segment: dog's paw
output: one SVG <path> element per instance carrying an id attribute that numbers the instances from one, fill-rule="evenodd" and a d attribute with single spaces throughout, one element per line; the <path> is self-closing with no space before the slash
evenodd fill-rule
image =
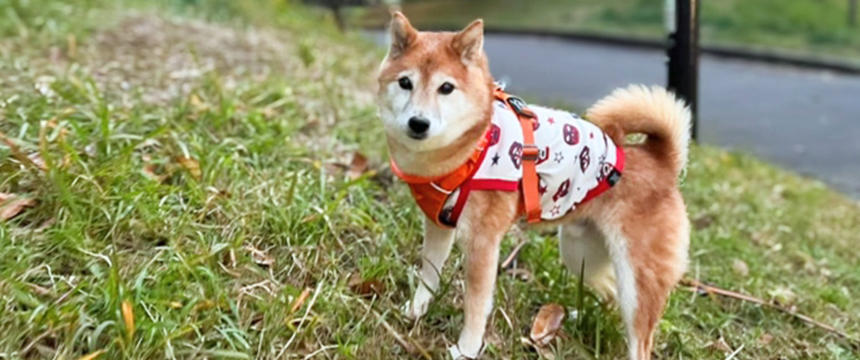
<path id="1" fill-rule="evenodd" d="M 405 317 L 412 320 L 416 320 L 419 319 L 426 313 L 428 304 L 420 304 L 410 301 L 403 305 L 401 309 Z"/>
<path id="2" fill-rule="evenodd" d="M 423 316 L 427 311 L 432 295 L 428 290 L 421 286 L 416 292 L 412 300 L 406 303 L 402 309 L 405 316 L 410 319 L 416 320 Z"/>
<path id="3" fill-rule="evenodd" d="M 448 351 L 451 358 L 451 360 L 469 360 L 474 359 L 478 356 L 472 357 L 467 356 L 460 351 L 459 346 L 455 345 L 448 347 Z"/>
<path id="4" fill-rule="evenodd" d="M 479 357 L 482 349 L 483 342 L 481 337 L 467 337 L 461 336 L 456 346 L 449 347 L 449 352 L 455 360 L 458 359 L 475 359 Z M 454 355 L 460 356 L 459 358 L 455 356 Z"/>

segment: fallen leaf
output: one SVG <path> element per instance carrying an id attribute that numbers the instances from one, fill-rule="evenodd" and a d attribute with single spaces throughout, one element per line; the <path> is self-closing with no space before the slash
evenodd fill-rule
<path id="1" fill-rule="evenodd" d="M 28 284 L 34 293 L 35 293 L 42 296 L 48 295 L 52 292 L 50 290 L 41 286 L 34 284 Z"/>
<path id="2" fill-rule="evenodd" d="M 381 295 L 384 291 L 384 285 L 381 281 L 373 279 L 365 280 L 358 273 L 354 273 L 350 278 L 348 285 L 353 292 L 361 296 Z"/>
<path id="3" fill-rule="evenodd" d="M 161 183 L 168 177 L 163 174 L 156 174 L 156 165 L 149 163 L 142 168 L 142 172 L 146 177 L 159 183 Z"/>
<path id="4" fill-rule="evenodd" d="M 530 338 L 539 346 L 546 345 L 554 339 L 560 329 L 566 313 L 564 307 L 558 304 L 551 303 L 543 305 L 534 319 L 531 329 Z"/>
<path id="5" fill-rule="evenodd" d="M 123 320 L 124 321 L 127 337 L 129 340 L 133 338 L 135 330 L 135 326 L 133 309 L 132 305 L 130 301 L 126 299 L 122 303 L 121 307 Z"/>
<path id="6" fill-rule="evenodd" d="M 535 343 L 527 337 L 521 337 L 520 340 L 523 346 L 528 346 L 529 350 L 533 350 L 538 353 L 541 359 L 552 360 L 556 360 L 554 350 L 550 347 L 545 346 L 541 346 Z"/>
<path id="7" fill-rule="evenodd" d="M 767 333 L 763 333 L 759 338 L 757 343 L 761 346 L 765 346 L 769 345 L 772 341 L 773 340 L 773 336 L 771 334 Z"/>
<path id="8" fill-rule="evenodd" d="M 735 273 L 736 274 L 742 277 L 744 277 L 748 276 L 749 272 L 748 265 L 743 261 L 739 259 L 734 259 L 732 265 L 732 269 Z"/>
<path id="9" fill-rule="evenodd" d="M 271 256 L 264 252 L 251 245 L 246 245 L 245 248 L 247 250 L 251 253 L 252 260 L 258 265 L 265 267 L 269 267 L 273 264 L 274 260 Z"/>
<path id="10" fill-rule="evenodd" d="M 41 170 L 45 171 L 47 168 L 46 164 L 44 160 L 39 152 L 35 152 L 28 155 L 28 157 L 33 164 Z"/>
<path id="11" fill-rule="evenodd" d="M 724 353 L 729 353 L 733 352 L 733 350 L 725 341 L 721 336 L 717 341 L 711 343 L 708 347 L 720 351 Z"/>
<path id="12" fill-rule="evenodd" d="M 368 166 L 368 162 L 367 157 L 359 152 L 354 152 L 352 160 L 347 171 L 347 175 L 350 179 L 354 180 L 360 177 L 367 170 Z"/>
<path id="13" fill-rule="evenodd" d="M 190 173 L 194 178 L 199 180 L 203 176 L 198 161 L 192 158 L 183 156 L 176 157 L 176 161 Z"/>
<path id="14" fill-rule="evenodd" d="M 97 358 L 105 352 L 105 350 L 99 350 L 83 356 L 78 359 L 79 360 L 93 360 Z"/>
<path id="15" fill-rule="evenodd" d="M 31 198 L 15 195 L 7 194 L 3 194 L 4 198 L 0 200 L 0 221 L 3 221 L 11 219 L 20 214 L 26 208 L 35 206 L 35 200 Z"/>
<path id="16" fill-rule="evenodd" d="M 293 303 L 290 309 L 290 313 L 293 313 L 300 309 L 309 296 L 311 291 L 312 291 L 311 288 L 305 288 L 299 296 Z"/>
<path id="17" fill-rule="evenodd" d="M 195 94 L 191 94 L 189 101 L 190 105 L 194 108 L 195 111 L 200 112 L 205 111 L 209 109 L 209 106 L 205 103 Z"/>

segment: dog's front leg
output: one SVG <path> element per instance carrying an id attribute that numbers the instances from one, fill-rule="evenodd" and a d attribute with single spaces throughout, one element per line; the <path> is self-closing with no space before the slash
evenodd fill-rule
<path id="1" fill-rule="evenodd" d="M 454 237 L 454 230 L 440 227 L 425 217 L 424 242 L 421 252 L 422 262 L 420 273 L 420 280 L 413 298 L 406 306 L 404 310 L 407 317 L 414 319 L 419 318 L 425 314 L 430 301 L 439 284 L 439 277 L 443 266 L 450 253 Z"/>
<path id="2" fill-rule="evenodd" d="M 500 244 L 503 237 L 509 228 L 516 214 L 516 193 L 478 192 L 473 194 L 464 212 L 467 217 L 463 230 L 462 243 L 465 255 L 466 288 L 464 310 L 464 327 L 460 335 L 457 346 L 459 354 L 469 358 L 476 358 L 480 352 L 488 316 L 492 309 L 492 300 L 497 272 Z"/>

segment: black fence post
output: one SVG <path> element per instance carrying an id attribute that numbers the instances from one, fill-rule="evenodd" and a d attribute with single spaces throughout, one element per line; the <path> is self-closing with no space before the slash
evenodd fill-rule
<path id="1" fill-rule="evenodd" d="M 858 1 L 856 0 L 848 0 L 848 25 L 851 27 L 855 27 L 857 24 L 857 5 Z"/>
<path id="2" fill-rule="evenodd" d="M 691 136 L 694 140 L 698 140 L 698 72 L 699 36 L 698 25 L 699 21 L 698 0 L 668 0 L 675 2 L 674 23 L 674 31 L 669 34 L 669 46 L 667 53 L 669 57 L 668 66 L 668 88 L 676 93 L 689 104 L 692 114 Z"/>

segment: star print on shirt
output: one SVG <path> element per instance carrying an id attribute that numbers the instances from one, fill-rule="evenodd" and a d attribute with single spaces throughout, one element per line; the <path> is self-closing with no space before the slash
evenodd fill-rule
<path id="1" fill-rule="evenodd" d="M 564 158 L 563 153 L 559 151 L 554 153 L 553 160 L 554 161 L 557 163 L 561 163 Z"/>
<path id="2" fill-rule="evenodd" d="M 547 121 L 548 123 L 553 124 L 554 124 L 555 121 L 553 117 L 549 117 Z"/>
<path id="3" fill-rule="evenodd" d="M 560 207 L 558 205 L 554 205 L 552 209 L 551 210 L 551 214 L 554 216 L 556 216 L 560 214 Z"/>
<path id="4" fill-rule="evenodd" d="M 498 161 L 500 160 L 500 157 L 498 153 L 496 153 L 492 158 L 492 166 L 498 165 Z"/>

